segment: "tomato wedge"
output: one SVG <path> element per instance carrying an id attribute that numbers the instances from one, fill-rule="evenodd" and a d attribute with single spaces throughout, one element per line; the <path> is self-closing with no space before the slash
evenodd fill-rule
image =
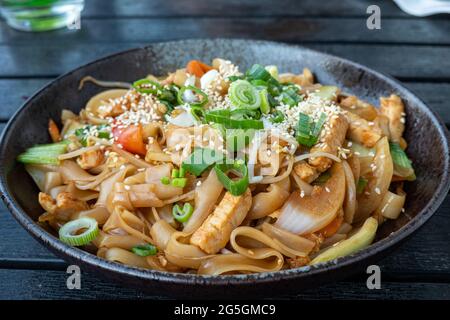
<path id="1" fill-rule="evenodd" d="M 133 125 L 126 128 L 120 128 L 116 127 L 112 130 L 116 143 L 120 144 L 123 148 L 125 150 L 129 152 L 141 155 L 146 155 L 146 147 L 143 141 L 142 127 L 139 125 Z"/>
<path id="2" fill-rule="evenodd" d="M 186 71 L 190 74 L 194 75 L 199 78 L 203 76 L 205 73 L 213 69 L 212 67 L 198 60 L 193 60 L 189 61 L 186 67 Z"/>

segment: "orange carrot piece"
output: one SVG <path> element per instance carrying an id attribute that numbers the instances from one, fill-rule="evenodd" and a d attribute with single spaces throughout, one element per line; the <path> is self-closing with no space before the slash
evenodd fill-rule
<path id="1" fill-rule="evenodd" d="M 49 119 L 48 126 L 48 131 L 53 142 L 57 142 L 61 140 L 60 132 L 59 129 L 56 124 L 52 119 Z"/>
<path id="2" fill-rule="evenodd" d="M 186 71 L 190 74 L 194 75 L 199 78 L 203 76 L 203 74 L 204 74 L 210 70 L 212 70 L 212 67 L 198 60 L 190 60 L 186 67 Z"/>

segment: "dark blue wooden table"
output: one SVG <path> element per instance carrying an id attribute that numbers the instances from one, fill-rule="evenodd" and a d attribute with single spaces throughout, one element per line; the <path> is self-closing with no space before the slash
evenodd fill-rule
<path id="1" fill-rule="evenodd" d="M 391 75 L 400 80 L 420 97 L 450 125 L 450 16 L 443 15 L 420 19 L 404 14 L 391 1 L 351 0 L 342 1 L 246 0 L 171 1 L 165 0 L 142 1 L 126 0 L 88 0 L 81 21 L 81 31 L 63 30 L 36 34 L 14 31 L 0 21 L 0 129 L 28 96 L 60 74 L 99 57 L 126 49 L 158 41 L 192 38 L 225 37 L 274 40 L 298 44 L 345 57 Z M 450 199 L 449 196 L 432 219 L 400 248 L 380 263 L 382 274 L 382 289 L 368 291 L 364 274 L 284 298 L 337 299 L 349 298 L 364 299 L 450 299 Z M 152 295 L 106 281 L 95 275 L 82 272 L 82 290 L 68 290 L 66 286 L 66 263 L 52 254 L 28 235 L 10 215 L 0 204 L 0 299 L 25 299 L 148 298 L 163 299 L 156 292 Z M 381 7 L 381 30 L 369 30 L 366 26 L 366 9 L 372 3 Z"/>

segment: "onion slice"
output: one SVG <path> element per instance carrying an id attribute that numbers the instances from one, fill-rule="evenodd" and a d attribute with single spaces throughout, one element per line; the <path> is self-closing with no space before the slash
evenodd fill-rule
<path id="1" fill-rule="evenodd" d="M 345 175 L 343 167 L 341 163 L 335 163 L 330 170 L 331 176 L 325 184 L 309 196 L 302 195 L 297 191 L 293 192 L 285 204 L 280 210 L 280 214 L 279 218 L 275 224 L 278 227 L 296 234 L 305 234 L 317 231 L 329 224 L 336 216 L 343 203 L 345 195 Z"/>

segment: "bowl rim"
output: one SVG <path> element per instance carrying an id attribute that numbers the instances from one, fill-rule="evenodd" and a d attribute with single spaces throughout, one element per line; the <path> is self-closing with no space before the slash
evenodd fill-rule
<path id="1" fill-rule="evenodd" d="M 35 238 L 58 255 L 66 260 L 77 261 L 91 268 L 98 268 L 141 280 L 164 282 L 168 284 L 192 285 L 199 284 L 211 286 L 236 285 L 262 284 L 276 280 L 291 280 L 316 275 L 346 267 L 363 261 L 384 251 L 405 239 L 422 226 L 434 213 L 445 199 L 450 188 L 449 161 L 449 133 L 439 116 L 409 89 L 405 88 L 400 82 L 388 75 L 347 59 L 298 45 L 272 41 L 231 38 L 216 38 L 212 39 L 192 39 L 172 41 L 160 41 L 107 55 L 73 69 L 61 75 L 49 82 L 27 99 L 17 111 L 11 116 L 2 133 L 0 139 L 0 195 L 7 208 L 18 222 Z M 91 65 L 122 55 L 148 49 L 157 45 L 191 45 L 205 42 L 225 42 L 245 44 L 280 46 L 311 53 L 349 65 L 352 69 L 357 68 L 376 77 L 408 94 L 413 101 L 426 113 L 437 129 L 444 143 L 446 161 L 444 174 L 440 178 L 440 182 L 432 198 L 417 215 L 397 230 L 366 248 L 356 253 L 317 265 L 303 267 L 272 272 L 220 276 L 176 273 L 142 269 L 108 261 L 80 249 L 65 244 L 41 227 L 30 217 L 25 212 L 9 190 L 4 162 L 5 142 L 10 133 L 10 129 L 21 113 L 42 93 L 60 80 Z"/>

